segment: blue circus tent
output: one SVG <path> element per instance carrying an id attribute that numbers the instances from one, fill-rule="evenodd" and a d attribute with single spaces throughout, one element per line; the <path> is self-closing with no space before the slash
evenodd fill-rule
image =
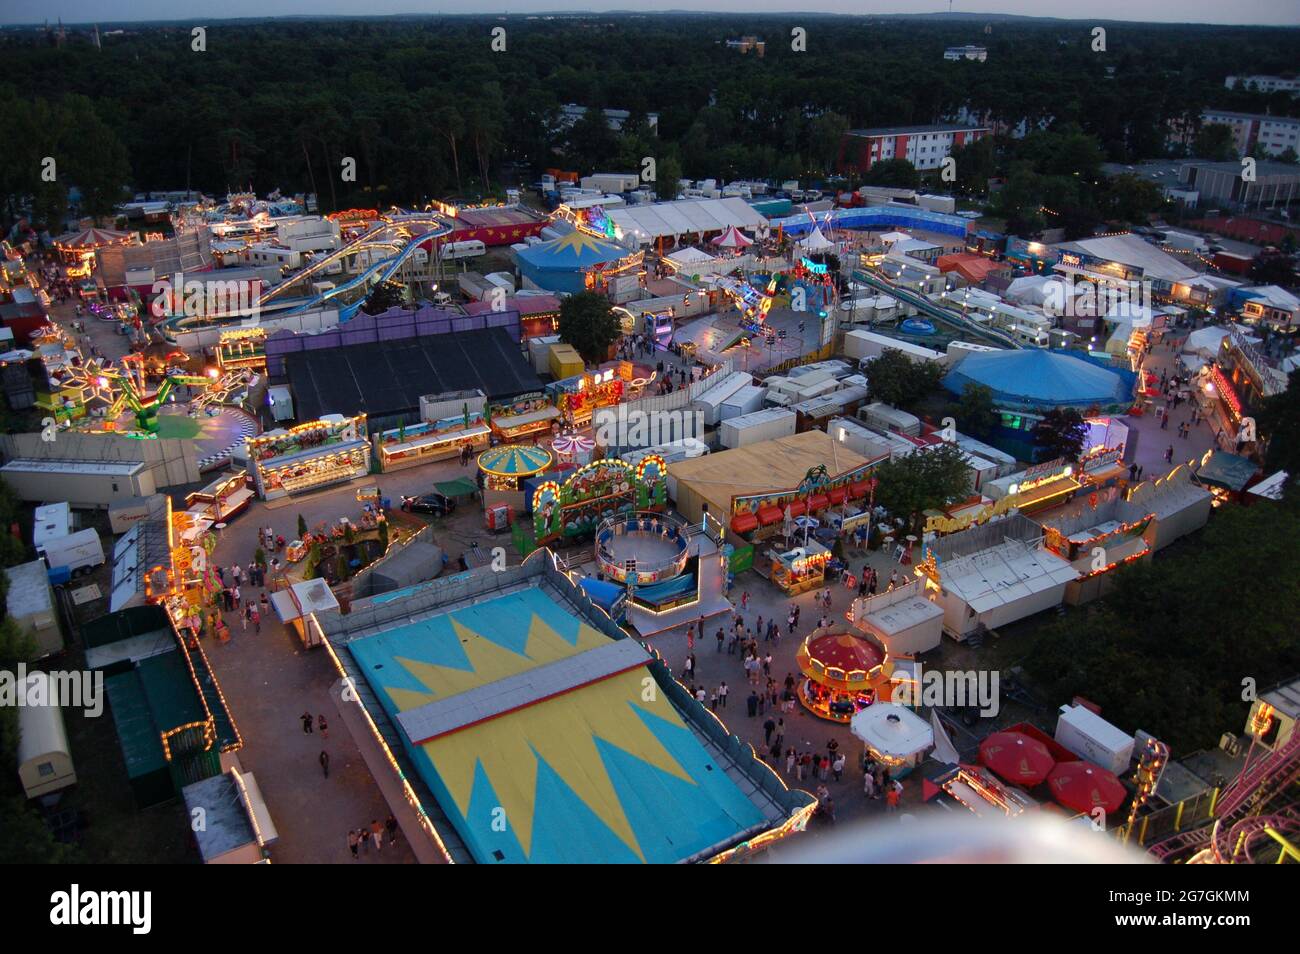
<path id="1" fill-rule="evenodd" d="M 550 291 L 577 293 L 586 289 L 585 274 L 590 271 L 619 263 L 633 253 L 615 244 L 581 230 L 576 230 L 556 239 L 536 244 L 516 252 L 516 259 L 521 273 L 540 288 Z"/>
<path id="2" fill-rule="evenodd" d="M 1111 368 L 1075 353 L 1037 349 L 975 353 L 964 359 L 942 379 L 943 387 L 960 396 L 968 383 L 978 383 L 992 390 L 995 404 L 1007 409 L 1042 410 L 1052 407 L 1065 406 L 1086 409 L 1094 406 L 1102 410 L 1128 407 L 1133 399 L 1136 376 L 1133 372 Z"/>

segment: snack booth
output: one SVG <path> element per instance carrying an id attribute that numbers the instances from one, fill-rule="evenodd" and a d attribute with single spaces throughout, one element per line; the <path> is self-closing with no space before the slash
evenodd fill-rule
<path id="1" fill-rule="evenodd" d="M 328 415 L 285 431 L 267 433 L 247 440 L 248 453 L 258 495 L 264 499 L 270 500 L 343 482 L 366 475 L 369 471 L 371 446 L 366 436 L 366 418 L 365 414 L 354 417 Z"/>
<path id="2" fill-rule="evenodd" d="M 794 596 L 825 585 L 825 571 L 832 555 L 830 550 L 814 539 L 810 538 L 805 544 L 785 552 L 770 550 L 765 553 L 771 569 L 770 580 L 788 596 Z"/>

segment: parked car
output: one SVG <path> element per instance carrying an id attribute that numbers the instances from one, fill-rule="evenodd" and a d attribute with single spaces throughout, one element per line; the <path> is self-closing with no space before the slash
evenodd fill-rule
<path id="1" fill-rule="evenodd" d="M 416 496 L 402 496 L 401 508 L 404 512 L 429 514 L 437 516 L 445 516 L 453 512 L 455 508 L 455 501 L 440 492 Z"/>

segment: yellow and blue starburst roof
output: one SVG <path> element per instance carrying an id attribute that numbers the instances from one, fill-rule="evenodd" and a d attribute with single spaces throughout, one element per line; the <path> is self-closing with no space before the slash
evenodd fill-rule
<path id="1" fill-rule="evenodd" d="M 580 686 L 418 744 L 402 733 L 409 755 L 479 863 L 664 863 L 680 861 L 718 844 L 763 821 L 763 815 L 713 759 L 644 666 Z M 608 645 L 613 640 L 576 617 L 539 588 L 499 596 L 348 643 L 350 651 L 393 721 L 401 713 Z"/>
<path id="2" fill-rule="evenodd" d="M 551 241 L 539 243 L 528 248 L 519 250 L 518 255 L 521 260 L 538 267 L 550 269 L 560 268 L 564 269 L 581 268 L 620 260 L 631 254 L 627 249 L 585 231 L 579 229 Z"/>

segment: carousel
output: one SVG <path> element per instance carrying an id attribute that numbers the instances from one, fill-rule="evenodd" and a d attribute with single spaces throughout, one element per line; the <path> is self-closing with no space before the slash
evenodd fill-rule
<path id="1" fill-rule="evenodd" d="M 806 638 L 796 655 L 796 662 L 803 676 L 797 690 L 798 700 L 812 713 L 824 719 L 849 724 L 856 713 L 889 696 L 891 664 L 884 649 L 869 639 L 846 632 L 829 632 L 817 630 Z"/>
<path id="2" fill-rule="evenodd" d="M 553 460 L 551 453 L 544 449 L 530 445 L 512 444 L 495 447 L 481 453 L 477 459 L 478 470 L 484 475 L 485 486 L 487 490 L 517 492 L 523 490 L 523 482 L 528 478 L 538 475 L 551 467 Z"/>
<path id="3" fill-rule="evenodd" d="M 65 261 L 79 264 L 92 259 L 97 249 L 114 245 L 126 245 L 133 241 L 132 233 L 100 228 L 88 228 L 83 230 L 62 234 L 53 240 L 53 246 Z"/>

